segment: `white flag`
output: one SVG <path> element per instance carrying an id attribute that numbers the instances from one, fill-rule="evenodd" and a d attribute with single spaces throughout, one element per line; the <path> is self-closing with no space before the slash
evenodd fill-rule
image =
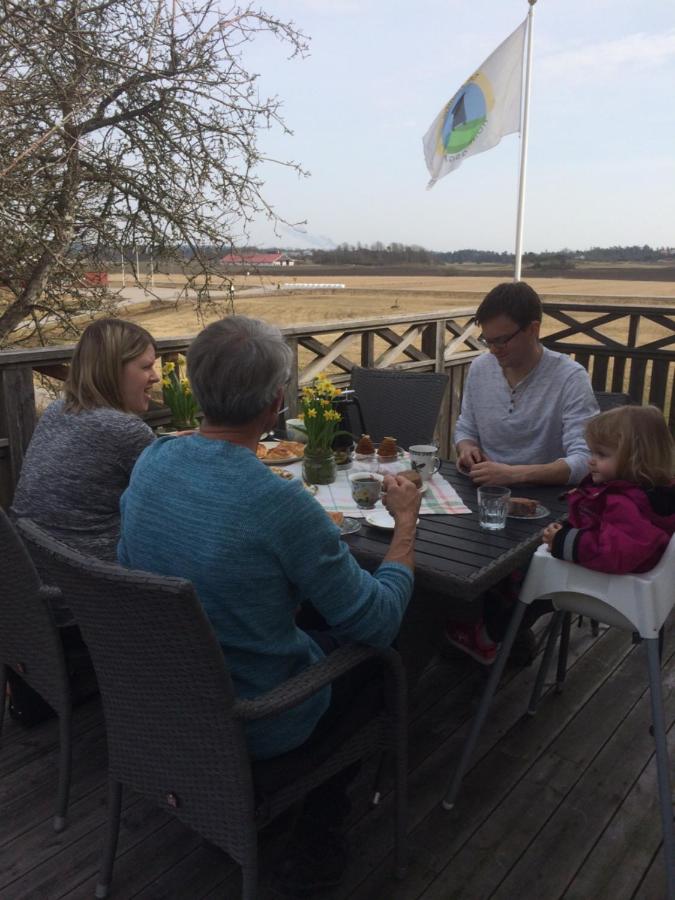
<path id="1" fill-rule="evenodd" d="M 489 149 L 497 144 L 503 136 L 520 130 L 521 108 L 521 92 L 524 45 L 527 24 L 526 20 L 497 48 L 443 108 L 430 127 L 423 140 L 426 161 L 431 177 L 428 187 L 432 187 L 439 179 L 458 167 L 465 158 Z"/>

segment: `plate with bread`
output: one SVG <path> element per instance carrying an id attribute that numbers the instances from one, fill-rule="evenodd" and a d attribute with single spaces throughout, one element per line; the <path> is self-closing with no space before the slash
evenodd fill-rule
<path id="1" fill-rule="evenodd" d="M 538 519 L 550 516 L 550 511 L 535 500 L 527 498 L 517 497 L 512 497 L 509 502 L 507 517 L 517 519 L 525 519 L 529 520 Z"/>
<path id="2" fill-rule="evenodd" d="M 264 441 L 257 444 L 256 455 L 264 464 L 278 466 L 300 461 L 304 455 L 304 443 L 286 440 L 280 441 Z"/>

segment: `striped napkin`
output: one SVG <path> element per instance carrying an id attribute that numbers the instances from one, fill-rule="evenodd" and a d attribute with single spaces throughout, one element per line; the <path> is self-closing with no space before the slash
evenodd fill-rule
<path id="1" fill-rule="evenodd" d="M 419 515 L 441 514 L 446 515 L 471 513 L 470 509 L 466 506 L 450 483 L 437 472 L 432 477 L 423 496 Z M 348 478 L 349 474 L 359 471 L 359 463 L 354 463 L 348 470 L 338 470 L 336 481 L 329 485 L 319 485 L 316 498 L 326 510 L 339 511 L 350 517 L 364 517 L 368 511 L 361 509 L 354 503 Z M 394 474 L 409 467 L 404 459 L 397 462 L 377 467 L 379 474 Z M 296 478 L 302 478 L 302 463 L 287 466 Z"/>

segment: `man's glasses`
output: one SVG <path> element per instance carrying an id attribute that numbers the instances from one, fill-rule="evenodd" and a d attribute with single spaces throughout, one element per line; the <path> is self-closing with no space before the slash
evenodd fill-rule
<path id="1" fill-rule="evenodd" d="M 523 325 L 511 334 L 507 336 L 501 336 L 491 339 L 485 338 L 482 334 L 478 336 L 477 341 L 482 345 L 486 347 L 504 347 L 519 333 L 524 330 Z"/>

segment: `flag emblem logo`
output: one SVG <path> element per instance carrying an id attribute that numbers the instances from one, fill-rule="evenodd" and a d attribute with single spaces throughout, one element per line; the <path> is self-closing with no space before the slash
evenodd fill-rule
<path id="1" fill-rule="evenodd" d="M 439 141 L 438 152 L 443 154 L 452 155 L 461 152 L 471 145 L 483 127 L 487 119 L 487 106 L 485 97 L 480 87 L 475 82 L 471 81 L 464 85 L 448 104 L 446 114 L 438 133 Z"/>

